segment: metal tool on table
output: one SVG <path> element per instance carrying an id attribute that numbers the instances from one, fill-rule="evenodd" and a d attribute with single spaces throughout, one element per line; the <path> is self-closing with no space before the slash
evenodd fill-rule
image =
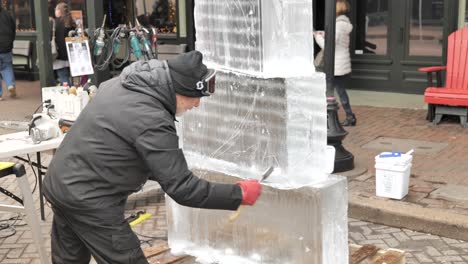
<path id="1" fill-rule="evenodd" d="M 38 144 L 46 140 L 59 137 L 61 132 L 59 127 L 57 121 L 51 118 L 48 114 L 44 113 L 38 113 L 33 115 L 33 117 L 29 125 L 29 134 L 34 144 Z"/>
<path id="2" fill-rule="evenodd" d="M 265 181 L 272 173 L 274 171 L 274 167 L 272 166 L 270 166 L 262 175 L 262 176 L 259 182 L 261 183 Z M 232 222 L 239 216 L 241 211 L 243 207 L 243 205 L 240 205 L 236 211 L 230 216 L 229 221 Z"/>

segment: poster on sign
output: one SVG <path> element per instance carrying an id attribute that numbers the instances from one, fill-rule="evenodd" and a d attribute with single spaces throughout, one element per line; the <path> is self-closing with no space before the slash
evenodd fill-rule
<path id="1" fill-rule="evenodd" d="M 86 75 L 90 75 L 94 73 L 91 58 L 89 44 L 88 40 L 84 38 L 66 38 L 66 44 L 69 61 L 71 74 L 73 77 Z"/>

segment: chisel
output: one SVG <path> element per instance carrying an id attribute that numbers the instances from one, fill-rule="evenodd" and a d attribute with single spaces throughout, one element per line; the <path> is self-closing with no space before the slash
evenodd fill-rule
<path id="1" fill-rule="evenodd" d="M 274 168 L 275 167 L 271 166 L 262 174 L 260 181 L 260 183 L 264 182 L 272 173 L 274 170 Z M 238 217 L 241 211 L 241 209 L 243 206 L 244 205 L 240 205 L 236 211 L 230 216 L 229 221 L 232 222 Z"/>

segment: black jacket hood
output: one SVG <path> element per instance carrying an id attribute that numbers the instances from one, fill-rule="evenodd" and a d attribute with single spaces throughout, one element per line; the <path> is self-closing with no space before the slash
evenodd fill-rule
<path id="1" fill-rule="evenodd" d="M 151 60 L 149 61 L 139 61 L 132 64 L 124 69 L 120 76 L 121 85 L 126 89 L 151 96 L 160 102 L 168 112 L 175 116 L 176 110 L 176 101 L 175 92 L 170 75 L 168 66 L 166 61 Z"/>

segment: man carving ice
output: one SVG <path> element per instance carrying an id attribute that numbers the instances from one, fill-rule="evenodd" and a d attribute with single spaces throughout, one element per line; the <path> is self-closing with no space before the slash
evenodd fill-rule
<path id="1" fill-rule="evenodd" d="M 242 181 L 235 184 L 212 183 L 197 177 L 189 170 L 183 153 L 179 146 L 174 122 L 176 115 L 180 115 L 194 107 L 198 107 L 201 98 L 214 92 L 214 71 L 207 68 L 202 61 L 202 54 L 196 50 L 165 61 L 153 60 L 136 62 L 125 68 L 120 76 L 102 83 L 95 97 L 81 113 L 53 158 L 44 181 L 44 193 L 47 199 L 52 205 L 54 216 L 52 230 L 52 259 L 54 263 L 89 263 L 91 254 L 98 263 L 148 263 L 142 252 L 139 241 L 124 218 L 124 210 L 128 195 L 139 190 L 148 179 L 159 182 L 163 190 L 178 203 L 186 206 L 213 209 L 235 210 L 242 204 L 253 205 L 260 194 L 261 186 L 257 181 Z"/>

